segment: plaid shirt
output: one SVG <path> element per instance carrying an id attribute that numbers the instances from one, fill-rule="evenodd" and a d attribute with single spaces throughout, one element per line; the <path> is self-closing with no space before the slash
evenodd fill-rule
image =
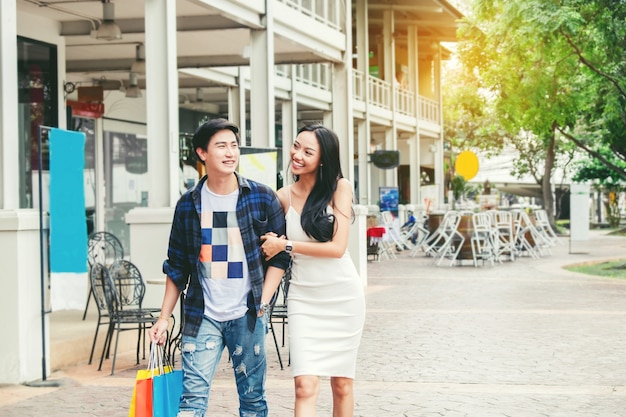
<path id="1" fill-rule="evenodd" d="M 283 251 L 265 263 L 260 248 L 260 237 L 267 232 L 273 232 L 280 236 L 285 234 L 285 220 L 282 208 L 273 190 L 265 185 L 245 178 L 236 174 L 239 186 L 239 194 L 236 206 L 236 213 L 244 246 L 252 288 L 248 298 L 248 323 L 250 328 L 254 329 L 259 304 L 261 300 L 262 288 L 267 267 L 273 266 L 283 270 L 288 268 L 290 257 Z M 203 290 L 199 278 L 199 257 L 201 246 L 201 225 L 200 221 L 201 205 L 201 190 L 207 179 L 205 175 L 195 188 L 181 196 L 176 206 L 169 241 L 168 256 L 163 265 L 163 271 L 181 291 L 187 289 L 184 307 L 184 325 L 183 334 L 196 337 L 203 318 L 204 308 Z"/>

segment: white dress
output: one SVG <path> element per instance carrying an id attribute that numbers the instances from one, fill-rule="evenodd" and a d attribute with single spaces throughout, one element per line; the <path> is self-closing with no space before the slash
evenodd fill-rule
<path id="1" fill-rule="evenodd" d="M 292 269 L 288 299 L 289 347 L 293 376 L 303 375 L 334 376 L 354 378 L 358 351 L 365 317 L 365 301 L 363 285 L 347 250 L 341 258 L 321 258 L 297 254 L 293 255 Z M 294 241 L 314 241 L 302 230 L 299 213 L 290 205 L 286 215 L 287 238 Z"/>

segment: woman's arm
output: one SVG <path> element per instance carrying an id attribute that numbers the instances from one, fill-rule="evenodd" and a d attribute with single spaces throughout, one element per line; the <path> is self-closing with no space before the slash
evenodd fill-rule
<path id="1" fill-rule="evenodd" d="M 335 218 L 335 232 L 331 240 L 326 242 L 292 241 L 292 253 L 318 257 L 339 258 L 343 256 L 346 250 L 348 243 L 352 209 L 352 188 L 350 182 L 346 179 L 340 179 L 337 185 L 337 189 L 334 194 L 331 204 Z M 260 238 L 264 241 L 262 249 L 267 259 L 269 259 L 285 249 L 287 240 L 280 237 L 267 235 Z"/>

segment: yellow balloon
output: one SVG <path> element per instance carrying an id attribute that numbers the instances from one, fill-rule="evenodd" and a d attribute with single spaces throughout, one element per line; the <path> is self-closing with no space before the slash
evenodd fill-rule
<path id="1" fill-rule="evenodd" d="M 471 151 L 467 150 L 461 152 L 457 157 L 455 161 L 455 171 L 457 175 L 463 176 L 466 181 L 468 181 L 475 177 L 478 172 L 479 168 L 479 162 L 477 156 Z"/>

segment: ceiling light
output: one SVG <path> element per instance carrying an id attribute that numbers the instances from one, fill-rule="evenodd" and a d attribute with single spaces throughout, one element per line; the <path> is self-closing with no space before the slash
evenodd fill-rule
<path id="1" fill-rule="evenodd" d="M 142 95 L 141 91 L 138 86 L 138 75 L 135 73 L 131 72 L 129 76 L 129 85 L 126 89 L 125 97 L 130 98 L 138 98 L 142 97 Z"/>
<path id="2" fill-rule="evenodd" d="M 137 44 L 136 47 L 136 59 L 133 63 L 130 70 L 131 72 L 136 73 L 145 74 L 146 70 L 145 63 L 145 46 L 142 44 Z"/>
<path id="3" fill-rule="evenodd" d="M 119 26 L 115 21 L 114 8 L 114 4 L 109 1 L 111 0 L 102 0 L 103 10 L 103 20 L 100 24 L 96 33 L 96 38 L 100 40 L 105 40 L 109 41 L 113 40 L 122 39 L 122 34 L 121 30 Z"/>

